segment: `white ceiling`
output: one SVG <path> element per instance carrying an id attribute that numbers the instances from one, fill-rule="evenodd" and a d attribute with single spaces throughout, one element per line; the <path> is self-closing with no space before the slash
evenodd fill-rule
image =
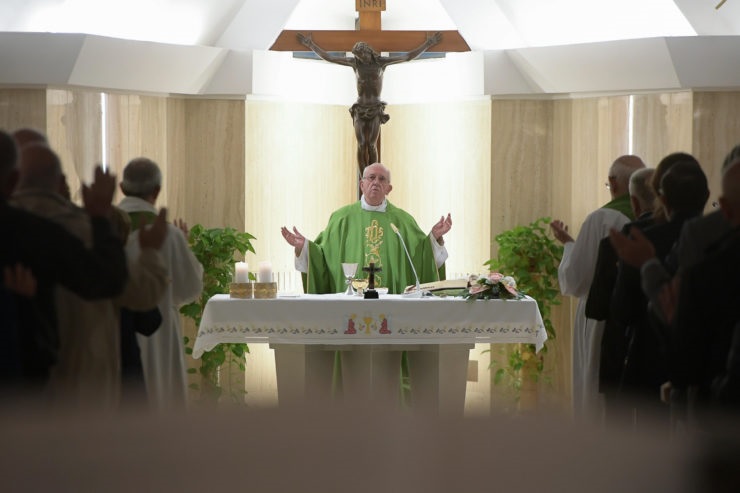
<path id="1" fill-rule="evenodd" d="M 382 15 L 383 30 L 458 30 L 483 63 L 483 93 L 492 95 L 569 94 L 680 89 L 717 89 L 740 88 L 740 0 L 729 0 L 717 10 L 718 0 L 386 0 L 387 9 Z M 71 85 L 106 89 L 178 94 L 243 96 L 252 92 L 252 71 L 255 51 L 268 50 L 282 29 L 355 29 L 354 0 L 0 0 L 0 85 Z"/>

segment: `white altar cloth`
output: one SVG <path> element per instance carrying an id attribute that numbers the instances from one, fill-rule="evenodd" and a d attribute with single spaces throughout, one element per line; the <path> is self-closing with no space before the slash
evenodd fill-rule
<path id="1" fill-rule="evenodd" d="M 220 343 L 245 343 L 347 345 L 393 345 L 501 343 L 534 343 L 539 351 L 548 337 L 536 301 L 530 297 L 520 300 L 478 300 L 469 302 L 461 298 L 405 298 L 401 295 L 383 295 L 377 300 L 368 300 L 343 294 L 316 295 L 305 294 L 295 297 L 279 297 L 275 299 L 233 299 L 226 294 L 213 296 L 206 305 L 193 350 L 193 357 L 197 358 Z"/>

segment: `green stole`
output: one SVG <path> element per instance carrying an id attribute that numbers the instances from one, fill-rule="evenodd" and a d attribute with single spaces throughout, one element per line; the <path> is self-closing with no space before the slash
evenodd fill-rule
<path id="1" fill-rule="evenodd" d="M 157 218 L 157 214 L 149 211 L 136 211 L 128 213 L 131 221 L 131 232 L 138 230 L 142 224 L 150 224 Z"/>
<path id="2" fill-rule="evenodd" d="M 626 216 L 632 221 L 635 219 L 633 210 L 632 210 L 629 193 L 616 198 L 601 207 L 607 209 L 612 209 L 618 211 L 622 213 Z"/>
<path id="3" fill-rule="evenodd" d="M 403 293 L 405 288 L 416 283 L 414 274 L 398 236 L 391 227 L 391 223 L 396 225 L 405 242 L 421 283 L 437 281 L 445 278 L 444 265 L 437 269 L 430 237 L 420 229 L 411 215 L 388 202 L 385 212 L 363 210 L 359 201 L 333 212 L 326 228 L 313 242 L 308 241 L 308 273 L 303 275 L 304 292 L 322 294 L 343 292 L 347 287 L 341 264 L 345 262 L 358 263 L 357 278 L 365 278 L 369 275 L 361 270 L 372 262 L 383 270 L 375 274 L 375 287 L 388 287 L 390 294 Z"/>

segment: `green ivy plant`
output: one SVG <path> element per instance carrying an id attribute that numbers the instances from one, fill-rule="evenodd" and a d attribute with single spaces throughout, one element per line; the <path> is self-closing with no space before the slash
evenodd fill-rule
<path id="1" fill-rule="evenodd" d="M 563 246 L 551 236 L 549 225 L 552 220 L 548 217 L 541 217 L 528 225 L 514 227 L 495 236 L 495 240 L 499 247 L 497 256 L 484 263 L 492 271 L 496 271 L 514 277 L 518 289 L 536 300 L 543 319 L 548 340 L 554 339 L 556 335 L 550 316 L 552 307 L 561 303 L 558 281 L 558 268 L 563 250 Z M 503 362 L 492 360 L 490 368 L 496 368 L 493 381 L 497 384 L 508 381 L 518 396 L 524 374 L 538 381 L 544 371 L 544 356 L 547 352 L 547 344 L 537 354 L 534 345 L 517 345 L 512 349 L 507 349 Z M 525 367 L 534 368 L 534 372 L 524 372 Z"/>
<path id="2" fill-rule="evenodd" d="M 229 286 L 233 278 L 235 261 L 242 259 L 246 252 L 255 252 L 251 242 L 255 237 L 245 232 L 240 232 L 233 228 L 206 228 L 201 225 L 194 225 L 189 232 L 189 245 L 204 269 L 203 288 L 199 299 L 181 308 L 179 312 L 195 321 L 197 328 L 200 324 L 206 304 L 213 295 L 229 293 Z M 219 345 L 201 355 L 201 365 L 199 369 L 192 368 L 187 371 L 193 373 L 199 372 L 203 379 L 205 389 L 201 389 L 201 398 L 217 401 L 223 393 L 219 380 L 220 367 L 228 362 L 230 368 L 234 366 L 243 372 L 246 364 L 246 355 L 249 351 L 247 343 L 225 343 Z M 243 402 L 244 391 L 229 388 L 229 395 L 233 402 Z M 186 354 L 193 355 L 189 337 L 184 337 Z M 198 388 L 197 384 L 192 384 L 191 388 Z M 250 273 L 250 278 L 254 280 L 254 274 Z"/>

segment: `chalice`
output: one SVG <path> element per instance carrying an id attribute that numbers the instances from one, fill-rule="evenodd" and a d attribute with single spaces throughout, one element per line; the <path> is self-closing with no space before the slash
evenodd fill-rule
<path id="1" fill-rule="evenodd" d="M 354 292 L 352 285 L 353 280 L 357 270 L 358 264 L 356 263 L 342 263 L 342 268 L 346 279 L 347 289 L 344 294 L 352 296 Z"/>
<path id="2" fill-rule="evenodd" d="M 352 281 L 352 285 L 355 290 L 358 294 L 362 295 L 367 287 L 369 282 L 367 278 L 356 278 Z"/>

